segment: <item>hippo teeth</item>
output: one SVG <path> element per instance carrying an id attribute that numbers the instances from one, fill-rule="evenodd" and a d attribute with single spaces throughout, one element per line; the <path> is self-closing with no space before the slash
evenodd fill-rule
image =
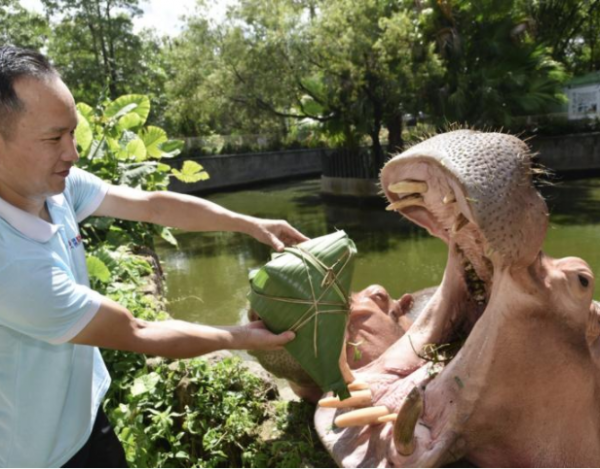
<path id="1" fill-rule="evenodd" d="M 338 397 L 327 397 L 320 400 L 318 404 L 320 407 L 329 408 L 340 408 L 359 407 L 363 407 L 372 405 L 372 395 L 370 389 L 366 389 L 350 393 L 351 397 L 341 401 Z"/>
<path id="2" fill-rule="evenodd" d="M 338 427 L 343 428 L 354 426 L 361 426 L 373 424 L 378 422 L 378 419 L 390 413 L 389 409 L 385 406 L 375 406 L 348 412 L 338 417 L 334 420 L 334 424 Z"/>
<path id="3" fill-rule="evenodd" d="M 348 390 L 351 391 L 359 391 L 367 389 L 369 389 L 369 384 L 363 381 L 356 380 L 348 385 Z"/>
<path id="4" fill-rule="evenodd" d="M 444 205 L 447 205 L 456 201 L 456 197 L 454 193 L 453 192 L 449 192 L 451 193 L 446 194 L 442 201 Z"/>
<path id="5" fill-rule="evenodd" d="M 394 425 L 393 434 L 393 441 L 397 451 L 403 456 L 409 456 L 413 454 L 416 446 L 414 436 L 416 426 L 423 409 L 423 397 L 417 387 L 414 387 L 403 402 Z"/>
<path id="6" fill-rule="evenodd" d="M 407 181 L 402 181 L 389 185 L 388 188 L 389 191 L 397 194 L 411 194 L 415 193 L 420 194 L 427 192 L 428 186 L 426 182 L 410 180 L 405 180 Z"/>
<path id="7" fill-rule="evenodd" d="M 386 207 L 386 210 L 391 211 L 398 211 L 407 207 L 412 206 L 424 206 L 425 204 L 424 200 L 421 196 L 417 195 L 410 196 L 406 197 L 392 203 Z"/>

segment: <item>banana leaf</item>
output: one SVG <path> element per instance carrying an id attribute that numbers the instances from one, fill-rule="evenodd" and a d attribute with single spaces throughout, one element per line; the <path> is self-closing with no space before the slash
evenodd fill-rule
<path id="1" fill-rule="evenodd" d="M 272 260 L 260 269 L 253 271 L 250 276 L 250 305 L 272 332 L 279 333 L 289 330 L 295 331 L 297 337 L 285 347 L 324 392 L 331 391 L 342 399 L 350 396 L 339 365 L 339 360 L 344 346 L 345 332 L 349 309 L 349 291 L 352 277 L 356 247 L 343 230 L 307 241 L 274 255 Z"/>

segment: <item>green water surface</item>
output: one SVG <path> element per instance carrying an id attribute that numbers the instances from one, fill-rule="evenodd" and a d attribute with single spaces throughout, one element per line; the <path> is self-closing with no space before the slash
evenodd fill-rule
<path id="1" fill-rule="evenodd" d="M 352 288 L 354 292 L 374 283 L 382 284 L 395 299 L 403 294 L 438 284 L 441 280 L 447 257 L 447 248 L 443 242 L 430 236 L 426 231 L 402 219 L 397 213 L 385 212 L 385 203 L 333 202 L 325 200 L 319 195 L 320 181 L 316 179 L 211 195 L 208 199 L 234 211 L 265 218 L 283 218 L 311 238 L 342 229 L 355 241 L 358 251 Z M 157 248 L 167 275 L 169 311 L 176 318 L 211 325 L 225 325 L 243 322 L 247 306 L 248 272 L 263 265 L 271 258 L 269 248 L 244 235 L 233 233 L 179 233 L 179 250 L 159 241 Z M 554 257 L 577 256 L 587 261 L 598 276 L 600 268 L 600 177 L 560 182 L 553 187 L 541 188 L 551 212 L 551 224 L 544 247 L 545 252 Z"/>

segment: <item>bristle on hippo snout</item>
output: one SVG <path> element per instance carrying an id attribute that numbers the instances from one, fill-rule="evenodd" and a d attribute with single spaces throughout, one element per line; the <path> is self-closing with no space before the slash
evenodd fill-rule
<path id="1" fill-rule="evenodd" d="M 391 159 L 381 171 L 381 186 L 390 203 L 388 209 L 397 211 L 409 219 L 445 241 L 455 240 L 466 251 L 478 251 L 470 259 L 482 256 L 503 266 L 526 266 L 531 264 L 541 249 L 548 225 L 548 211 L 545 202 L 533 185 L 530 148 L 517 137 L 508 134 L 479 132 L 471 130 L 459 130 L 435 136 L 416 145 Z"/>

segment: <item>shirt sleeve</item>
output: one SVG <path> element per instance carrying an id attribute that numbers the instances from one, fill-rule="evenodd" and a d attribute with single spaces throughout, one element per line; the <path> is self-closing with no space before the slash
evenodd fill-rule
<path id="1" fill-rule="evenodd" d="M 93 213 L 100 205 L 109 189 L 110 185 L 94 175 L 78 168 L 73 167 L 68 178 L 68 189 L 78 222 L 82 221 Z"/>
<path id="2" fill-rule="evenodd" d="M 0 271 L 0 324 L 30 337 L 53 344 L 61 344 L 69 341 L 82 331 L 99 310 L 103 296 L 85 286 L 76 283 L 65 268 L 61 267 L 59 262 L 31 260 L 25 260 L 9 264 Z"/>

